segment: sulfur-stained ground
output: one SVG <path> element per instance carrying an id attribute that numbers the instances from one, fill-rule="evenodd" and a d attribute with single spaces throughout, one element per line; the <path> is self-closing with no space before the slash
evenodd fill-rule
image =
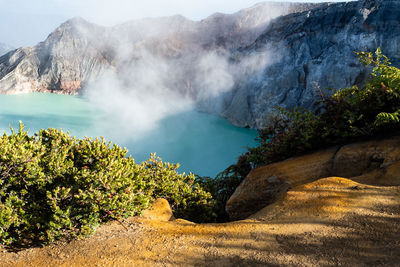
<path id="1" fill-rule="evenodd" d="M 195 224 L 182 220 L 169 221 L 151 220 L 140 218 L 132 218 L 122 223 L 114 222 L 101 227 L 92 238 L 65 243 L 60 243 L 44 248 L 33 248 L 16 252 L 4 251 L 0 253 L 0 266 L 7 266 L 279 266 L 285 265 L 300 266 L 313 266 L 317 265 L 330 266 L 344 265 L 349 266 L 400 266 L 400 186 L 388 187 L 363 185 L 344 178 L 331 177 L 296 187 L 272 205 L 267 207 L 245 220 L 222 224 Z"/>

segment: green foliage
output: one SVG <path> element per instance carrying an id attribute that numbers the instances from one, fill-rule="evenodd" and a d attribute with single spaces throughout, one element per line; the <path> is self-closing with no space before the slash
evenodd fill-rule
<path id="1" fill-rule="evenodd" d="M 193 175 L 178 174 L 176 170 L 180 166 L 164 163 L 154 155 L 147 161 L 137 165 L 132 158 L 126 156 L 127 150 L 105 142 L 103 138 L 89 139 L 91 138 L 76 139 L 59 130 L 51 129 L 43 130 L 30 137 L 21 124 L 18 133 L 12 131 L 10 135 L 4 134 L 0 139 L 0 243 L 11 245 L 30 243 L 46 244 L 60 238 L 73 238 L 86 236 L 94 232 L 101 223 L 138 214 L 152 203 L 155 198 L 164 197 L 170 202 L 176 215 L 190 219 L 196 209 L 201 210 L 208 216 L 214 215 L 206 212 L 214 205 L 210 193 L 206 192 L 196 183 Z"/>
<path id="2" fill-rule="evenodd" d="M 178 164 L 163 163 L 160 158 L 156 158 L 153 154 L 150 159 L 141 164 L 142 172 L 146 174 L 145 184 L 151 188 L 151 194 L 156 198 L 164 198 L 169 202 L 174 212 L 176 217 L 187 219 L 197 222 L 213 221 L 216 216 L 213 211 L 215 203 L 210 193 L 203 189 L 203 188 L 196 180 L 195 176 L 192 174 L 187 175 L 183 174 L 177 174 Z"/>
<path id="3" fill-rule="evenodd" d="M 260 131 L 260 146 L 250 150 L 248 160 L 253 166 L 257 166 L 285 159 L 292 156 L 316 149 L 350 142 L 361 139 L 367 139 L 380 134 L 394 133 L 400 129 L 400 69 L 393 67 L 386 56 L 383 55 L 379 47 L 374 54 L 367 52 L 356 53 L 363 64 L 373 66 L 371 75 L 364 87 L 360 88 L 356 86 L 339 90 L 330 96 L 326 96 L 320 91 L 319 101 L 317 101 L 318 108 L 314 111 L 305 110 L 300 108 L 289 110 L 279 109 L 279 114 L 275 116 L 270 126 Z"/>
<path id="4" fill-rule="evenodd" d="M 319 90 L 319 98 L 316 102 L 316 109 L 312 111 L 301 108 L 297 108 L 289 110 L 278 108 L 278 112 L 273 118 L 269 126 L 259 131 L 258 141 L 260 145 L 254 148 L 250 148 L 248 152 L 240 157 L 237 164 L 231 166 L 224 172 L 220 174 L 219 179 L 228 181 L 233 179 L 238 183 L 245 177 L 252 168 L 283 160 L 313 150 L 373 137 L 386 134 L 394 134 L 400 130 L 400 69 L 392 67 L 387 57 L 383 55 L 379 47 L 375 53 L 365 52 L 357 53 L 362 64 L 374 66 L 368 82 L 361 88 L 355 86 L 339 90 L 328 97 Z M 235 189 L 225 193 L 230 196 Z"/>

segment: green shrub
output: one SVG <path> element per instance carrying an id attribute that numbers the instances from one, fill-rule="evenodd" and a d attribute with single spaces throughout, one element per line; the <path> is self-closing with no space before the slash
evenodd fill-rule
<path id="1" fill-rule="evenodd" d="M 210 211 L 214 205 L 210 193 L 206 192 L 196 183 L 193 175 L 177 174 L 178 165 L 164 163 L 154 155 L 147 161 L 137 165 L 132 158 L 126 156 L 128 151 L 101 139 L 76 139 L 61 131 L 53 129 L 43 130 L 30 137 L 21 124 L 18 133 L 13 131 L 10 135 L 4 134 L 0 139 L 0 244 L 15 245 L 25 243 L 34 243 L 45 244 L 60 238 L 72 238 L 86 236 L 94 232 L 101 223 L 138 214 L 152 203 L 155 198 L 164 197 L 170 202 L 176 215 L 190 219 L 195 209 Z"/>
<path id="2" fill-rule="evenodd" d="M 354 86 L 349 88 L 341 89 L 329 96 L 325 96 L 320 90 L 319 100 L 315 102 L 318 108 L 314 111 L 298 108 L 290 110 L 278 109 L 279 113 L 274 118 L 270 126 L 260 131 L 259 138 L 260 146 L 249 150 L 247 161 L 253 166 L 258 166 L 282 160 L 292 156 L 302 154 L 308 151 L 369 138 L 384 134 L 394 134 L 400 130 L 400 69 L 391 66 L 387 57 L 383 55 L 379 47 L 374 54 L 367 52 L 357 53 L 362 63 L 374 66 L 368 82 L 361 88 Z"/>
<path id="3" fill-rule="evenodd" d="M 165 198 L 170 204 L 176 217 L 187 219 L 196 222 L 206 222 L 213 221 L 216 217 L 214 210 L 215 201 L 212 199 L 212 195 L 200 185 L 193 174 L 186 175 L 184 174 L 177 174 L 176 170 L 179 168 L 179 164 L 163 163 L 160 158 L 156 158 L 153 154 L 150 159 L 142 163 L 141 168 L 145 169 L 141 172 L 145 174 L 145 183 L 151 188 L 151 194 L 156 198 Z"/>

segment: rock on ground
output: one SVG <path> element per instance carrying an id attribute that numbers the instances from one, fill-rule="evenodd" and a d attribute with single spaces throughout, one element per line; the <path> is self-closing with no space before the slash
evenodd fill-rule
<path id="1" fill-rule="evenodd" d="M 345 177 L 364 184 L 375 185 L 400 185 L 400 137 L 393 137 L 391 138 L 358 143 L 329 149 L 290 159 L 255 169 L 242 182 L 228 201 L 226 207 L 231 219 L 243 219 L 256 212 L 267 205 L 273 203 L 279 197 L 285 194 L 290 187 L 294 187 L 326 177 L 333 176 Z"/>

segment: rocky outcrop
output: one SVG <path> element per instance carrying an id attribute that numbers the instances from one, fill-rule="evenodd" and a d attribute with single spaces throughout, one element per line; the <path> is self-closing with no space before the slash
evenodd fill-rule
<path id="1" fill-rule="evenodd" d="M 77 18 L 66 22 L 49 35 L 47 39 L 43 42 L 34 47 L 20 48 L 11 53 L 9 53 L 0 58 L 0 90 L 4 93 L 49 92 L 57 92 L 65 94 L 72 94 L 77 92 L 82 86 L 84 82 L 89 81 L 92 77 L 96 77 L 106 69 L 109 62 L 102 51 L 98 49 L 98 44 L 102 43 L 105 33 L 105 28 L 88 23 L 82 19 Z"/>
<path id="2" fill-rule="evenodd" d="M 226 205 L 226 209 L 229 214 L 231 219 L 243 219 L 247 217 L 268 205 L 275 202 L 278 198 L 286 193 L 288 189 L 318 180 L 325 177 L 336 176 L 348 178 L 356 182 L 364 184 L 386 186 L 400 186 L 400 176 L 398 171 L 400 170 L 400 136 L 387 139 L 358 143 L 317 152 L 307 155 L 290 159 L 255 169 L 246 177 L 228 201 Z"/>
<path id="3" fill-rule="evenodd" d="M 322 177 L 326 177 L 330 176 L 330 170 L 332 166 L 332 160 L 337 149 L 333 148 L 328 150 L 319 152 L 312 154 L 287 160 L 283 162 L 276 163 L 255 169 L 247 176 L 236 190 L 229 200 L 226 205 L 226 209 L 231 219 L 242 219 L 247 217 L 268 205 L 274 203 L 279 196 L 286 193 L 290 188 L 298 185 L 313 181 Z"/>
<path id="4" fill-rule="evenodd" d="M 144 210 L 141 217 L 145 219 L 160 221 L 171 221 L 175 219 L 171 208 L 167 200 L 165 199 L 156 199 L 152 205 L 151 208 Z"/>

